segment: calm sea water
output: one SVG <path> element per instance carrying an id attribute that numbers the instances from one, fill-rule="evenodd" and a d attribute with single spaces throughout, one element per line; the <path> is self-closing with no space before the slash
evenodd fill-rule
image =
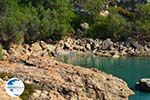
<path id="1" fill-rule="evenodd" d="M 136 95 L 129 98 L 129 100 L 150 100 L 150 93 L 142 92 L 136 90 L 135 87 L 135 83 L 141 79 L 142 78 L 150 78 L 150 58 L 142 58 L 134 57 L 136 58 L 131 57 L 123 58 L 117 58 L 117 59 L 106 57 L 99 57 L 92 55 L 82 55 L 76 54 L 74 55 L 64 55 L 58 58 L 61 60 L 61 61 L 67 63 L 75 65 L 79 65 L 85 67 L 93 68 L 94 67 L 107 73 L 113 74 L 113 75 L 118 77 L 121 78 L 127 82 L 129 86 L 136 94 Z"/>

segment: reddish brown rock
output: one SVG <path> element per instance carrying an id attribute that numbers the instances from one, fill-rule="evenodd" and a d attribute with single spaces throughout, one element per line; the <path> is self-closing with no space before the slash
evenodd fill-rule
<path id="1" fill-rule="evenodd" d="M 23 82 L 30 81 L 29 83 L 31 83 L 39 87 L 40 87 L 41 91 L 48 91 L 46 92 L 41 92 L 39 97 L 39 93 L 34 93 L 30 96 L 29 100 L 35 100 L 32 98 L 34 98 L 38 97 L 39 100 L 45 98 L 47 98 L 51 100 L 65 100 L 67 99 L 76 100 L 99 100 L 97 99 L 104 100 L 127 100 L 129 96 L 133 95 L 134 94 L 128 87 L 126 83 L 122 80 L 118 78 L 95 69 L 89 69 L 62 63 L 55 60 L 49 57 L 29 57 L 26 59 L 27 57 L 19 57 L 16 63 L 10 62 L 5 62 L 7 61 L 0 62 L 0 71 L 3 72 L 9 72 L 13 73 L 18 77 L 25 81 Z M 27 63 L 19 63 L 23 61 Z"/>

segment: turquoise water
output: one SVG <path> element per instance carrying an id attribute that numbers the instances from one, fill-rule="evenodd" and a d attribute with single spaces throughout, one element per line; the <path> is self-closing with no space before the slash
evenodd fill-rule
<path id="1" fill-rule="evenodd" d="M 92 55 L 79 55 L 75 54 L 77 55 L 65 55 L 58 58 L 63 62 L 75 65 L 78 65 L 86 67 L 93 68 L 94 67 L 107 73 L 113 74 L 113 75 L 118 77 L 121 78 L 127 82 L 129 86 L 136 94 L 136 95 L 129 98 L 129 100 L 150 100 L 150 93 L 142 92 L 136 90 L 134 86 L 135 86 L 135 82 L 139 81 L 142 78 L 150 78 L 150 58 L 145 58 L 131 57 L 125 58 L 125 57 L 114 59 L 115 58 L 103 57 L 99 57 Z"/>

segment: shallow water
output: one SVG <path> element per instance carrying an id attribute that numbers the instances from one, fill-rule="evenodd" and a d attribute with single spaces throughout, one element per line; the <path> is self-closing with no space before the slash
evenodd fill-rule
<path id="1" fill-rule="evenodd" d="M 99 57 L 92 55 L 82 55 L 76 54 L 74 55 L 64 55 L 58 58 L 63 62 L 71 64 L 76 65 L 78 65 L 86 67 L 93 68 L 94 67 L 107 73 L 113 74 L 113 75 L 118 77 L 121 78 L 127 82 L 129 86 L 136 94 L 136 95 L 129 98 L 129 100 L 150 100 L 150 93 L 142 92 L 136 90 L 135 87 L 135 82 L 139 81 L 142 78 L 150 78 L 150 58 L 146 58 L 130 57 L 125 57 L 114 59 L 115 58 L 103 57 Z"/>

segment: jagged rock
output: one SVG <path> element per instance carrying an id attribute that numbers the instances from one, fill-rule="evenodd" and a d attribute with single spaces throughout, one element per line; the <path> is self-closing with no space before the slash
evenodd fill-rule
<path id="1" fill-rule="evenodd" d="M 113 76 L 97 70 L 95 69 L 90 69 L 77 66 L 74 66 L 69 64 L 65 64 L 57 61 L 49 57 L 35 57 L 31 56 L 27 57 L 24 57 L 25 60 L 33 66 L 31 67 L 30 65 L 26 65 L 23 63 L 17 63 L 23 60 L 20 54 L 20 57 L 18 58 L 18 62 L 13 62 L 9 63 L 4 61 L 0 62 L 0 71 L 3 72 L 9 72 L 14 73 L 17 77 L 23 79 L 21 80 L 26 80 L 31 81 L 31 82 L 34 86 L 38 87 L 39 92 L 35 92 L 26 100 L 36 100 L 34 99 L 41 100 L 65 100 L 70 98 L 74 99 L 75 98 L 86 100 L 91 100 L 89 99 L 96 100 L 127 100 L 129 95 L 130 96 L 134 94 L 128 87 L 126 83 L 122 80 Z"/>
<path id="2" fill-rule="evenodd" d="M 101 48 L 101 43 L 97 42 L 94 42 L 94 49 L 97 48 Z"/>
<path id="3" fill-rule="evenodd" d="M 54 45 L 48 44 L 47 46 L 47 50 L 52 52 L 53 51 L 55 50 L 56 46 Z"/>
<path id="4" fill-rule="evenodd" d="M 107 40 L 104 40 L 102 44 L 102 48 L 100 49 L 105 50 L 109 50 L 113 44 L 113 42 L 109 39 L 105 39 Z"/>
<path id="5" fill-rule="evenodd" d="M 69 43 L 65 42 L 64 44 L 64 48 L 62 49 L 70 49 L 71 47 L 71 45 Z"/>
<path id="6" fill-rule="evenodd" d="M 63 50 L 64 46 L 64 41 L 62 40 L 60 41 L 58 41 L 60 42 L 56 44 L 56 48 L 55 49 L 56 51 Z"/>
<path id="7" fill-rule="evenodd" d="M 144 78 L 142 79 L 138 82 L 136 84 L 136 88 L 142 91 L 145 91 L 150 92 L 150 78 Z"/>
<path id="8" fill-rule="evenodd" d="M 84 51 L 85 48 L 82 46 L 75 45 L 74 48 L 76 50 L 80 51 Z"/>
<path id="9" fill-rule="evenodd" d="M 147 43 L 148 48 L 150 48 L 150 42 Z"/>
<path id="10" fill-rule="evenodd" d="M 91 46 L 88 42 L 86 45 L 86 47 L 90 52 L 91 50 Z"/>
<path id="11" fill-rule="evenodd" d="M 40 45 L 42 48 L 43 49 L 47 49 L 47 47 L 48 43 L 47 45 L 44 41 L 40 41 Z"/>
<path id="12" fill-rule="evenodd" d="M 50 100 L 67 100 L 65 98 L 60 95 L 57 91 L 51 91 L 50 90 L 49 95 Z"/>
<path id="13" fill-rule="evenodd" d="M 115 58 L 119 58 L 120 56 L 120 55 L 116 53 L 111 57 Z"/>
<path id="14" fill-rule="evenodd" d="M 30 49 L 32 50 L 30 51 L 35 51 L 36 52 L 42 50 L 42 48 L 38 42 L 37 42 L 33 44 L 32 44 Z"/>

